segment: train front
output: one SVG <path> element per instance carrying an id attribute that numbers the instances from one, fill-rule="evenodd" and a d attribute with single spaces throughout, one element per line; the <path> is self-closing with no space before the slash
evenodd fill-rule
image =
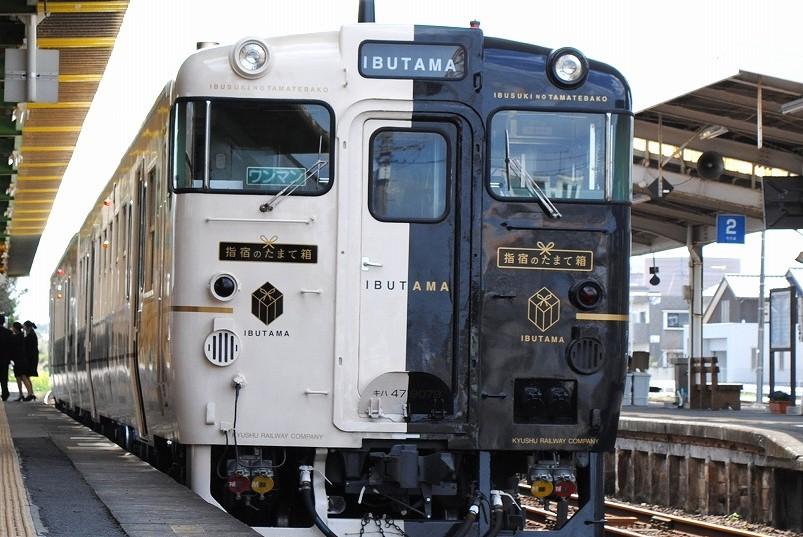
<path id="1" fill-rule="evenodd" d="M 561 535 L 601 535 L 602 453 L 613 448 L 624 377 L 628 311 L 631 112 L 628 86 L 617 72 L 570 49 L 556 51 L 484 37 L 479 30 L 402 26 L 356 25 L 328 34 L 259 40 L 200 51 L 184 63 L 175 85 L 170 151 L 175 210 L 175 279 L 171 301 L 171 348 L 176 360 L 174 395 L 181 443 L 189 447 L 192 489 L 268 535 L 366 534 L 368 530 L 407 536 L 480 535 L 524 531 L 524 517 L 518 503 L 519 483 L 526 483 L 534 496 L 559 507 L 556 528 Z M 568 520 L 567 499 L 577 491 L 581 508 Z"/>
<path id="2" fill-rule="evenodd" d="M 482 211 L 482 253 L 480 285 L 478 407 L 480 449 L 492 451 L 490 469 L 492 485 L 502 488 L 505 477 L 523 476 L 532 495 L 557 508 L 557 528 L 569 535 L 603 534 L 597 522 L 602 519 L 603 453 L 614 448 L 626 363 L 629 297 L 631 124 L 629 89 L 620 74 L 608 66 L 588 59 L 571 47 L 552 51 L 499 40 L 485 40 L 483 103 L 487 140 Z M 567 499 L 578 492 L 583 508 L 568 520 Z"/>

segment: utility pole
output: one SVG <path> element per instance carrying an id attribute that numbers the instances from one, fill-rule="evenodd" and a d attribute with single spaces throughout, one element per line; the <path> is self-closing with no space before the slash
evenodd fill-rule
<path id="1" fill-rule="evenodd" d="M 765 231 L 762 229 L 761 236 L 760 277 L 759 282 L 758 324 L 757 360 L 756 373 L 756 403 L 763 403 L 763 385 L 764 363 L 764 340 L 765 296 Z"/>

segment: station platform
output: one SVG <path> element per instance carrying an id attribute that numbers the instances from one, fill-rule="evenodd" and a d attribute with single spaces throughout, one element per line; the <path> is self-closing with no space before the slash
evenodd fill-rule
<path id="1" fill-rule="evenodd" d="M 711 424 L 743 426 L 765 430 L 784 432 L 793 436 L 803 443 L 803 417 L 794 415 L 773 414 L 762 408 L 750 408 L 743 403 L 742 410 L 693 410 L 681 409 L 674 406 L 669 407 L 663 404 L 643 407 L 623 407 L 621 416 L 626 417 L 641 418 L 659 420 L 689 420 Z"/>
<path id="2" fill-rule="evenodd" d="M 47 404 L 7 402 L 0 407 L 0 537 L 74 537 L 88 535 L 95 537 L 254 536 L 259 534 L 199 497 L 186 487 Z M 606 491 L 624 500 L 678 506 L 691 512 L 738 513 L 748 519 L 788 528 L 803 529 L 797 507 L 801 492 L 790 493 L 788 483 L 800 483 L 790 488 L 803 488 L 803 417 L 774 414 L 758 409 L 695 411 L 654 405 L 622 408 L 616 452 L 606 456 Z M 782 482 L 786 491 L 784 496 L 775 492 Z"/>
<path id="3" fill-rule="evenodd" d="M 744 407 L 740 410 L 690 410 L 660 405 L 650 405 L 645 407 L 623 407 L 620 420 L 620 437 L 627 436 L 631 433 L 658 434 L 665 434 L 669 437 L 698 438 L 703 444 L 706 439 L 713 441 L 730 442 L 736 447 L 743 446 L 750 452 L 760 451 L 765 456 L 774 459 L 778 466 L 803 470 L 803 416 L 772 414 L 762 408 L 754 408 Z"/>
<path id="4" fill-rule="evenodd" d="M 606 493 L 629 502 L 653 504 L 682 509 L 687 512 L 726 516 L 737 516 L 741 519 L 787 530 L 803 531 L 803 427 L 803 416 L 772 414 L 763 409 L 743 406 L 741 410 L 690 410 L 651 405 L 644 407 L 623 407 L 620 419 L 615 452 L 606 456 Z"/>
<path id="5" fill-rule="evenodd" d="M 0 403 L 0 537 L 69 537 L 90 536 L 94 537 L 259 536 L 255 531 L 203 500 L 190 490 L 100 435 L 74 421 L 51 406 L 36 402 L 11 402 Z"/>

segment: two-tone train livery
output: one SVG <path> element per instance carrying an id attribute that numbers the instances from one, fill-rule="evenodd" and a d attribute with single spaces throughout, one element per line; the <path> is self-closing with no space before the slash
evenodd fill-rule
<path id="1" fill-rule="evenodd" d="M 526 534 L 516 492 L 521 481 L 559 512 L 554 536 L 602 536 L 602 454 L 614 445 L 625 370 L 630 239 L 631 104 L 628 86 L 620 73 L 569 48 L 554 50 L 484 36 L 480 29 L 356 24 L 328 33 L 264 39 L 247 38 L 234 45 L 204 48 L 189 57 L 160 97 L 51 278 L 53 392 L 60 405 L 187 482 L 196 493 L 269 536 L 366 535 L 449 536 Z M 583 507 L 565 521 L 565 498 L 577 491 Z"/>

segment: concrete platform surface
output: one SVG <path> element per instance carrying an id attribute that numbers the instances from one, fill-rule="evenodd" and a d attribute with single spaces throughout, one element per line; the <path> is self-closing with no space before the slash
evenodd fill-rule
<path id="1" fill-rule="evenodd" d="M 692 438 L 705 439 L 738 449 L 763 455 L 774 460 L 776 466 L 803 470 L 803 416 L 772 414 L 760 409 L 744 408 L 740 410 L 691 410 L 651 405 L 646 407 L 623 407 L 620 420 L 620 437 L 629 437 L 635 434 L 646 435 L 665 435 L 667 440 L 678 442 Z"/>
<path id="2" fill-rule="evenodd" d="M 10 428 L 14 447 L 19 454 L 22 479 L 26 489 L 37 535 L 73 537 L 84 535 L 109 537 L 230 536 L 255 536 L 259 534 L 219 509 L 207 503 L 191 491 L 102 436 L 77 423 L 54 408 L 40 403 L 6 402 L 3 406 Z M 7 529 L 0 527 L 0 535 L 11 535 Z"/>
<path id="3" fill-rule="evenodd" d="M 651 405 L 646 407 L 622 407 L 622 415 L 628 417 L 639 417 L 661 419 L 702 421 L 706 423 L 725 425 L 740 425 L 784 432 L 796 437 L 803 442 L 803 416 L 773 414 L 760 409 L 743 408 L 742 410 L 695 410 L 679 409 L 675 407 L 655 406 Z"/>

